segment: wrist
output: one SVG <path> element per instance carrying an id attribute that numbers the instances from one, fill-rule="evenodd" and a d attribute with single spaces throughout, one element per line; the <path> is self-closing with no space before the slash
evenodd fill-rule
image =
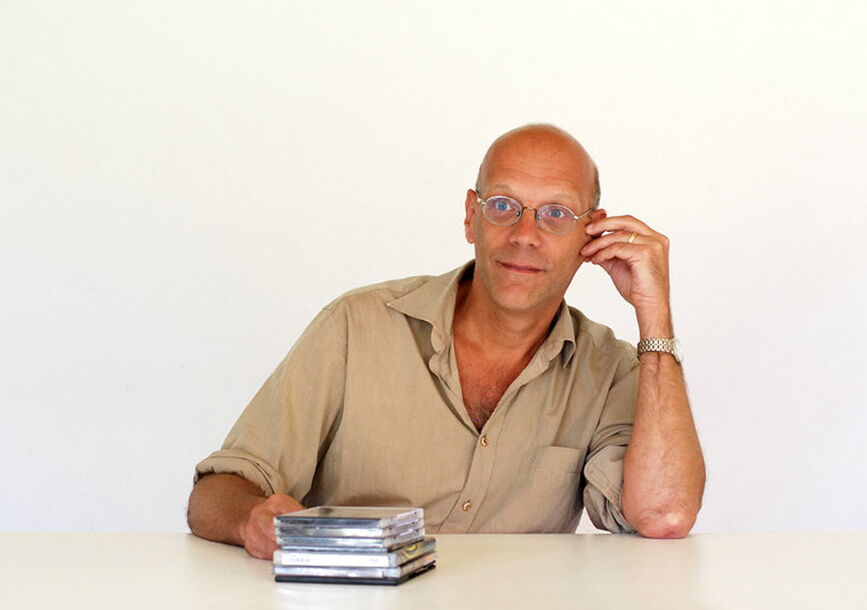
<path id="1" fill-rule="evenodd" d="M 239 518 L 236 524 L 235 532 L 239 546 L 245 547 L 247 535 L 249 530 L 249 526 L 254 516 L 254 513 L 258 507 L 266 501 L 266 498 L 252 497 L 241 503 L 241 509 L 238 514 Z"/>
<path id="2" fill-rule="evenodd" d="M 640 339 L 655 338 L 670 338 L 674 337 L 673 326 L 669 307 L 655 309 L 651 311 L 637 311 L 637 317 Z"/>
<path id="3" fill-rule="evenodd" d="M 249 510 L 244 514 L 242 515 L 235 528 L 235 535 L 236 537 L 235 544 L 242 547 L 246 547 L 246 530 L 251 517 L 251 510 Z"/>
<path id="4" fill-rule="evenodd" d="M 667 354 L 674 358 L 678 364 L 682 363 L 683 353 L 680 343 L 676 338 L 647 338 L 639 341 L 636 346 L 637 354 L 640 360 L 643 358 L 645 362 L 649 361 L 658 363 L 660 358 Z"/>

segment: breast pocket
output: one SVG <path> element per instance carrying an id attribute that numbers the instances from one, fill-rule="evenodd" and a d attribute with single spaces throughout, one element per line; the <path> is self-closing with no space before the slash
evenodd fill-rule
<path id="1" fill-rule="evenodd" d="M 565 447 L 554 446 L 538 448 L 535 453 L 533 466 L 534 472 L 545 474 L 551 474 L 556 476 L 559 473 L 569 474 L 580 473 L 583 464 L 584 450 Z"/>
<path id="2" fill-rule="evenodd" d="M 585 453 L 582 449 L 552 446 L 538 449 L 534 455 L 531 479 L 531 491 L 537 499 L 538 512 L 535 531 L 546 532 L 560 532 L 573 530 L 576 526 L 580 513 L 580 505 L 578 490 Z"/>

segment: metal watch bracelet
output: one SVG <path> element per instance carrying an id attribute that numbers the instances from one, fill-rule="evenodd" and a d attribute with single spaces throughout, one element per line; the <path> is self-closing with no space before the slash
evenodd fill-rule
<path id="1" fill-rule="evenodd" d="M 640 340 L 637 345 L 637 355 L 639 356 L 646 352 L 661 352 L 670 353 L 679 362 L 681 362 L 681 356 L 679 348 L 676 338 L 649 338 Z"/>

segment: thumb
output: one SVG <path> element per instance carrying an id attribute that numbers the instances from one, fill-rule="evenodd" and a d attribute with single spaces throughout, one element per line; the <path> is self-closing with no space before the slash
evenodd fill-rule
<path id="1" fill-rule="evenodd" d="M 611 276 L 612 272 L 618 261 L 615 259 L 609 259 L 598 263 L 598 266 L 602 267 L 604 271 L 606 271 Z"/>

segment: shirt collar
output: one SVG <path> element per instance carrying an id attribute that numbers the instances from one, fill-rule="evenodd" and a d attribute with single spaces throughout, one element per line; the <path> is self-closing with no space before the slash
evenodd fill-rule
<path id="1" fill-rule="evenodd" d="M 445 274 L 434 277 L 402 296 L 387 303 L 387 305 L 409 316 L 430 323 L 433 328 L 431 336 L 432 346 L 436 352 L 440 352 L 451 343 L 452 335 L 452 324 L 457 293 L 459 283 L 466 273 L 470 272 L 474 265 L 473 259 L 460 267 Z"/>
<path id="2" fill-rule="evenodd" d="M 432 346 L 436 352 L 440 352 L 452 342 L 452 324 L 457 293 L 459 283 L 468 273 L 472 273 L 475 261 L 471 260 L 463 265 L 445 274 L 433 277 L 408 293 L 387 303 L 388 306 L 409 316 L 429 323 L 432 327 L 431 340 Z M 568 364 L 575 350 L 575 328 L 571 313 L 564 299 L 557 314 L 555 323 L 539 350 L 542 357 L 548 362 L 561 353 L 563 367 Z"/>
<path id="3" fill-rule="evenodd" d="M 564 298 L 557 314 L 556 321 L 548 336 L 540 349 L 545 350 L 545 355 L 548 360 L 553 359 L 557 354 L 561 354 L 562 358 L 562 365 L 565 367 L 571 359 L 576 349 L 576 333 L 575 324 L 568 306 Z"/>

